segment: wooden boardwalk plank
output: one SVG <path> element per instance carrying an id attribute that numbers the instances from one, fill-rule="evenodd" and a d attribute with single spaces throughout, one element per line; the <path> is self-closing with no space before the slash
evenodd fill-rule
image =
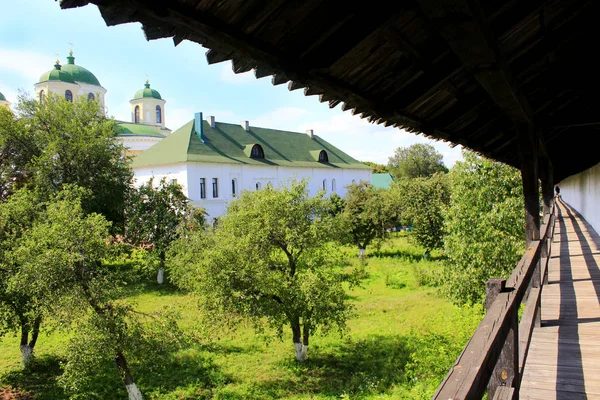
<path id="1" fill-rule="evenodd" d="M 600 400 L 600 237 L 585 220 L 570 207 L 559 201 L 552 251 L 548 266 L 548 284 L 543 286 L 541 303 L 542 315 L 542 327 L 534 329 L 528 355 L 524 369 L 519 395 L 520 399 L 568 400 L 589 399 Z"/>

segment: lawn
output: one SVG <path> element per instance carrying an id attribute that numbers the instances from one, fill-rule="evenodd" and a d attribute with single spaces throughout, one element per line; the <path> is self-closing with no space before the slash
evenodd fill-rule
<path id="1" fill-rule="evenodd" d="M 364 277 L 361 286 L 347 290 L 356 313 L 348 323 L 348 331 L 342 336 L 336 332 L 314 335 L 309 348 L 309 361 L 302 363 L 295 361 L 291 334 L 286 331 L 282 341 L 269 332 L 258 335 L 249 327 L 242 325 L 231 331 L 216 329 L 197 311 L 195 298 L 168 285 L 138 284 L 131 287 L 127 298 L 143 311 L 152 311 L 168 305 L 178 305 L 181 310 L 180 325 L 197 338 L 188 348 L 173 355 L 168 365 L 132 365 L 132 369 L 145 398 L 160 399 L 403 399 L 429 398 L 476 327 L 482 315 L 480 308 L 458 308 L 439 295 L 435 286 L 442 272 L 440 255 L 434 252 L 430 260 L 422 261 L 423 250 L 409 243 L 407 235 L 391 239 L 379 252 L 368 248 Z M 32 398 L 60 400 L 67 397 L 57 383 L 64 348 L 69 339 L 67 334 L 57 331 L 41 335 L 36 350 L 37 359 L 30 370 L 24 371 L 20 365 L 18 338 L 9 335 L 0 340 L 0 386 L 10 386 L 22 392 L 31 392 Z M 98 384 L 97 392 L 86 394 L 86 399 L 122 399 L 127 397 L 113 365 L 105 365 L 94 378 Z M 357 249 L 343 248 L 341 252 L 354 264 Z"/>

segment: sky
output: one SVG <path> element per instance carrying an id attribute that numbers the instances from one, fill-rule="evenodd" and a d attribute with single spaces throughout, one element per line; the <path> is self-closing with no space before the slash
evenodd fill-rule
<path id="1" fill-rule="evenodd" d="M 300 132 L 313 129 L 315 134 L 359 160 L 386 164 L 396 148 L 409 146 L 416 143 L 430 143 L 443 155 L 446 166 L 450 167 L 461 158 L 460 146 L 452 148 L 443 142 L 439 142 L 395 128 L 372 124 L 348 112 L 342 112 L 340 106 L 330 110 L 327 103 L 320 103 L 317 96 L 305 97 L 302 90 L 289 91 L 286 85 L 272 86 L 270 76 L 256 80 L 252 71 L 236 75 L 232 71 L 230 62 L 208 65 L 205 56 L 206 49 L 194 42 L 184 41 L 175 48 L 172 39 L 146 41 L 140 24 L 136 23 L 107 27 L 96 6 L 90 5 L 75 9 L 62 10 L 55 0 L 0 0 L 0 90 L 10 102 L 15 103 L 19 89 L 31 94 L 41 75 L 52 68 L 57 57 L 65 65 L 68 52 L 72 48 L 76 64 L 90 70 L 107 90 L 106 103 L 109 116 L 125 121 L 131 121 L 130 101 L 136 91 L 142 88 L 147 76 L 152 87 L 160 92 L 165 101 L 165 122 L 170 129 L 175 130 L 192 119 L 195 112 L 203 112 L 204 119 L 213 114 L 219 122 L 237 123 L 246 119 L 253 126 Z"/>

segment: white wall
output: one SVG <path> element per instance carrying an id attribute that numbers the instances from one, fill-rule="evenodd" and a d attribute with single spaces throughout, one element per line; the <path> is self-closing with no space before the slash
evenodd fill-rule
<path id="1" fill-rule="evenodd" d="M 174 165 L 139 168 L 134 169 L 136 181 L 138 185 L 145 182 L 153 176 L 157 182 L 163 177 L 170 179 L 176 179 L 183 187 L 184 192 L 196 207 L 204 207 L 212 219 L 224 213 L 229 202 L 233 199 L 231 179 L 236 179 L 236 191 L 238 195 L 244 190 L 256 190 L 256 183 L 260 184 L 261 189 L 265 188 L 269 183 L 275 187 L 288 183 L 293 179 L 308 179 L 309 196 L 315 196 L 323 186 L 323 179 L 326 179 L 327 195 L 332 194 L 332 180 L 335 179 L 336 193 L 343 197 L 346 192 L 345 186 L 350 185 L 354 179 L 357 183 L 361 180 L 371 182 L 371 171 L 367 169 L 300 168 L 219 164 L 186 163 Z M 205 178 L 206 186 L 206 198 L 200 199 L 200 178 Z M 213 198 L 212 183 L 213 177 L 218 179 L 218 197 Z"/>
<path id="2" fill-rule="evenodd" d="M 576 175 L 574 175 L 562 180 L 558 185 L 560 188 L 560 192 L 562 199 L 574 208 L 593 226 L 596 231 L 600 232 L 600 163 L 593 167 Z"/>

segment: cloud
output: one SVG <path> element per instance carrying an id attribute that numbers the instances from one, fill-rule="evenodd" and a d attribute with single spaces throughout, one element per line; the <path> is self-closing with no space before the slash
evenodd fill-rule
<path id="1" fill-rule="evenodd" d="M 250 121 L 250 126 L 255 126 L 290 131 L 302 131 L 301 125 L 306 119 L 310 117 L 311 112 L 303 108 L 293 107 L 280 107 L 271 112 L 258 117 Z"/>
<path id="2" fill-rule="evenodd" d="M 51 69 L 55 60 L 48 55 L 27 51 L 0 48 L 0 71 L 9 71 L 20 75 L 29 81 L 37 82 L 42 72 Z"/>
<path id="3" fill-rule="evenodd" d="M 256 80 L 254 75 L 251 71 L 239 74 L 235 74 L 233 71 L 231 61 L 227 61 L 223 66 L 220 73 L 220 79 L 227 83 L 241 85 L 249 83 L 252 81 Z"/>

